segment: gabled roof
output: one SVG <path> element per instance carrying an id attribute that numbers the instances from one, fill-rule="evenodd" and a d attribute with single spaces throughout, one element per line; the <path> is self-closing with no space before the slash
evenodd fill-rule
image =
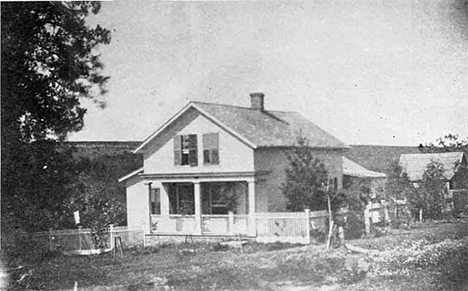
<path id="1" fill-rule="evenodd" d="M 323 148 L 338 149 L 349 148 L 346 144 L 342 142 L 297 113 L 293 112 L 259 110 L 243 107 L 191 101 L 193 102 L 189 103 L 154 133 L 147 138 L 134 152 L 138 152 L 174 121 L 192 107 L 201 114 L 239 139 L 252 148 L 273 147 L 289 147 L 297 144 L 297 138 L 299 135 L 304 136 L 309 140 L 309 146 L 316 148 Z"/>
<path id="2" fill-rule="evenodd" d="M 349 176 L 361 178 L 385 178 L 387 174 L 371 171 L 352 161 L 345 157 L 343 157 L 343 174 Z"/>
<path id="3" fill-rule="evenodd" d="M 409 179 L 412 181 L 417 181 L 422 180 L 423 175 L 428 165 L 433 161 L 439 162 L 443 165 L 444 171 L 443 175 L 445 179 L 449 180 L 453 178 L 457 170 L 457 165 L 463 161 L 465 157 L 463 152 L 445 152 L 443 153 L 413 154 L 405 154 L 401 155 L 399 163 L 408 175 Z"/>

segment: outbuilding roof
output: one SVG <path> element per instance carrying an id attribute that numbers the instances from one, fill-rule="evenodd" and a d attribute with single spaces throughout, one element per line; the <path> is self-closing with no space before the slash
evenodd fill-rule
<path id="1" fill-rule="evenodd" d="M 362 178 L 385 178 L 386 174 L 373 171 L 371 171 L 345 157 L 343 157 L 343 174 L 348 176 Z"/>
<path id="2" fill-rule="evenodd" d="M 403 154 L 401 155 L 399 163 L 408 175 L 409 179 L 412 181 L 417 181 L 422 180 L 423 175 L 427 167 L 432 161 L 441 163 L 444 169 L 443 175 L 445 179 L 449 180 L 453 178 L 457 170 L 457 166 L 464 161 L 465 157 L 463 152 L 446 152 L 442 153 L 414 154 Z"/>
<path id="3" fill-rule="evenodd" d="M 196 109 L 201 114 L 243 141 L 252 148 L 273 147 L 288 147 L 296 145 L 298 136 L 307 137 L 310 147 L 317 148 L 343 149 L 348 147 L 348 146 L 307 119 L 298 113 L 294 112 L 276 111 L 258 110 L 246 107 L 242 107 L 227 105 L 192 101 L 186 105 L 183 109 L 167 122 L 159 129 L 145 140 L 134 152 L 136 153 L 142 149 L 171 123 L 191 108 Z"/>

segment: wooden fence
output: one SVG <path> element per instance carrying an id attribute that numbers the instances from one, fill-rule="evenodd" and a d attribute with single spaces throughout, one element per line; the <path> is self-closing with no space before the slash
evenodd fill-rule
<path id="1" fill-rule="evenodd" d="M 306 210 L 303 212 L 282 212 L 256 213 L 255 217 L 256 229 L 256 241 L 268 243 L 271 242 L 282 242 L 291 243 L 310 244 L 312 239 L 311 234 L 314 232 L 328 233 L 327 224 L 329 216 L 327 210 L 319 211 L 312 211 Z M 56 249 L 59 247 L 64 250 L 94 249 L 94 245 L 92 239 L 91 229 L 83 228 L 84 229 L 52 230 L 44 232 L 37 232 L 31 235 L 41 245 L 52 250 Z M 247 235 L 245 232 L 248 222 L 248 216 L 230 215 L 231 216 L 202 217 L 206 220 L 212 222 L 205 227 L 204 231 L 207 235 L 216 230 L 221 229 L 226 236 L 238 237 L 240 235 Z M 145 233 L 143 229 L 129 229 L 125 226 L 119 226 L 117 227 L 110 227 L 108 235 L 106 237 L 106 247 L 111 247 L 111 232 L 114 237 L 120 237 L 124 247 L 139 245 L 144 245 L 145 239 Z M 370 232 L 370 225 L 385 220 L 387 216 L 384 205 L 377 203 L 367 205 L 365 212 L 366 231 Z"/>
<path id="2" fill-rule="evenodd" d="M 32 239 L 45 248 L 49 248 L 51 250 L 61 249 L 66 251 L 73 250 L 86 250 L 95 249 L 92 237 L 92 230 L 88 228 L 78 228 L 76 229 L 54 230 L 32 233 Z M 111 247 L 111 234 L 115 237 L 120 237 L 123 247 L 127 246 L 142 245 L 144 240 L 143 229 L 129 229 L 125 226 L 118 226 L 116 227 L 110 226 L 109 231 L 104 238 L 105 247 L 110 248 Z"/>
<path id="3" fill-rule="evenodd" d="M 257 241 L 262 242 L 283 242 L 309 244 L 311 241 L 311 230 L 321 231 L 325 231 L 326 226 L 326 222 L 328 219 L 328 211 L 320 211 L 310 212 L 308 209 L 303 212 L 259 213 L 256 214 Z"/>

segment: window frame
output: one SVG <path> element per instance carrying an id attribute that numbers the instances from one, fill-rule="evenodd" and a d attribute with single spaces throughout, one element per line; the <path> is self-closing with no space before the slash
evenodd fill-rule
<path id="1" fill-rule="evenodd" d="M 202 135 L 203 149 L 202 154 L 203 152 L 203 164 L 206 165 L 219 165 L 220 163 L 219 152 L 219 133 L 215 132 L 211 133 L 205 133 Z"/>
<path id="2" fill-rule="evenodd" d="M 188 166 L 193 167 L 198 166 L 198 141 L 197 134 L 185 134 L 181 135 L 175 135 L 173 139 L 174 155 L 174 166 Z"/>

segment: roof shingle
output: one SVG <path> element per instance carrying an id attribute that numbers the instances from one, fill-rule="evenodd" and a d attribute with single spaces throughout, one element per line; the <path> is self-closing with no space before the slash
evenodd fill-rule
<path id="1" fill-rule="evenodd" d="M 446 152 L 444 153 L 414 154 L 402 154 L 399 162 L 402 167 L 406 172 L 408 176 L 411 181 L 418 181 L 422 180 L 423 175 L 428 165 L 433 161 L 439 162 L 443 165 L 444 171 L 443 175 L 445 179 L 450 180 L 455 175 L 456 169 L 457 164 L 462 162 L 464 158 L 464 152 Z"/>
<path id="2" fill-rule="evenodd" d="M 297 145 L 297 136 L 303 136 L 307 138 L 310 146 L 316 148 L 349 148 L 346 144 L 337 139 L 302 116 L 298 113 L 294 112 L 255 110 L 250 108 L 200 102 L 192 102 L 196 108 L 217 120 L 258 147 L 287 147 Z"/>

